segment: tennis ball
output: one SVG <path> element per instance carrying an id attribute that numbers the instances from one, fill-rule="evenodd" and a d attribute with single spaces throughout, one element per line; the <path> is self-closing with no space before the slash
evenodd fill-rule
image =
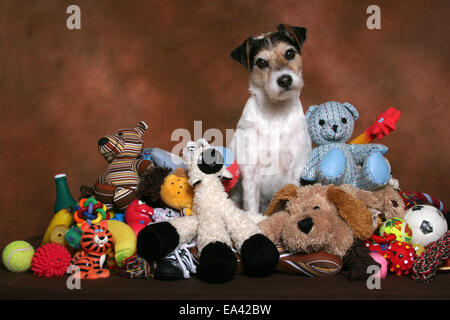
<path id="1" fill-rule="evenodd" d="M 379 235 L 385 237 L 393 233 L 396 237 L 396 241 L 405 242 L 410 243 L 412 238 L 412 231 L 408 223 L 402 219 L 394 217 L 394 218 L 385 221 L 381 226 L 379 230 Z"/>
<path id="2" fill-rule="evenodd" d="M 2 257 L 3 263 L 7 269 L 13 272 L 23 272 L 29 269 L 31 265 L 31 261 L 35 251 L 33 247 L 29 243 L 25 241 L 13 241 L 6 246 L 3 251 Z"/>

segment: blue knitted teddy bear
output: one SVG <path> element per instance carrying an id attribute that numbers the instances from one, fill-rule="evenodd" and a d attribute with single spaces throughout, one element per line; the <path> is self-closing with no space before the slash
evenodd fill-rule
<path id="1" fill-rule="evenodd" d="M 336 184 L 350 184 L 364 190 L 377 190 L 387 185 L 390 177 L 390 167 L 387 161 L 383 156 L 388 150 L 386 146 L 379 144 L 345 144 L 353 133 L 354 122 L 359 116 L 358 112 L 354 106 L 349 103 L 340 103 L 332 101 L 310 107 L 305 114 L 311 139 L 317 146 L 313 150 L 310 158 L 304 169 L 301 179 L 309 183 Z"/>

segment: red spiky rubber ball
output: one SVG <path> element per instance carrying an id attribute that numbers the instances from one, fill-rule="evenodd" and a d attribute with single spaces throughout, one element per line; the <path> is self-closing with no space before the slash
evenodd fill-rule
<path id="1" fill-rule="evenodd" d="M 48 243 L 38 248 L 35 253 L 32 259 L 31 265 L 31 269 L 35 275 L 47 277 L 60 276 L 64 275 L 71 262 L 72 257 L 69 251 L 63 246 L 59 244 L 55 243 Z"/>

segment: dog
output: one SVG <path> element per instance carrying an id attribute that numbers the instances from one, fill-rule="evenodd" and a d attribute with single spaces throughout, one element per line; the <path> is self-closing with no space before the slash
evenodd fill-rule
<path id="1" fill-rule="evenodd" d="M 251 95 L 245 106 L 235 131 L 229 147 L 235 156 L 241 172 L 241 179 L 237 186 L 231 191 L 231 198 L 247 211 L 258 212 L 264 212 L 275 192 L 287 184 L 299 185 L 302 172 L 305 165 L 309 158 L 312 148 L 311 142 L 300 98 L 300 94 L 303 87 L 301 50 L 306 39 L 306 28 L 286 25 L 278 25 L 277 30 L 257 37 L 249 37 L 238 47 L 232 51 L 231 56 L 233 60 L 247 68 L 250 72 L 249 83 L 249 90 Z"/>

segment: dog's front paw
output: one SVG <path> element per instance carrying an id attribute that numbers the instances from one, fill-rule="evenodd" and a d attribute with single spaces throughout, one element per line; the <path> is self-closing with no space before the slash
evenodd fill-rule
<path id="1" fill-rule="evenodd" d="M 137 254 L 148 261 L 158 260 L 166 256 L 178 246 L 179 242 L 179 235 L 176 229 L 168 222 L 161 222 L 149 225 L 148 225 L 139 232 L 137 238 Z"/>
<path id="2" fill-rule="evenodd" d="M 223 283 L 232 280 L 237 271 L 237 259 L 235 254 L 229 246 L 222 242 L 213 242 L 205 246 L 202 251 L 199 260 L 198 275 L 201 280 L 210 283 Z"/>
<path id="3" fill-rule="evenodd" d="M 256 234 L 245 240 L 241 248 L 241 256 L 244 272 L 251 276 L 261 277 L 271 274 L 277 265 L 279 260 L 279 253 L 274 243 L 262 234 Z"/>

